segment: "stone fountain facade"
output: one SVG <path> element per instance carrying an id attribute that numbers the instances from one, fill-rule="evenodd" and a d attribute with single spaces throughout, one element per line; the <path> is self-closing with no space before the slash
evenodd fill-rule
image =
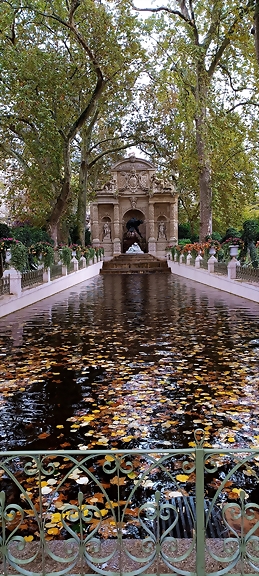
<path id="1" fill-rule="evenodd" d="M 93 246 L 102 245 L 105 251 L 105 259 L 109 259 L 126 251 L 131 243 L 136 242 L 136 237 L 130 239 L 127 234 L 126 224 L 132 218 L 143 221 L 139 228 L 142 238 L 137 236 L 137 240 L 142 250 L 160 258 L 165 258 L 165 247 L 178 237 L 178 195 L 173 185 L 157 176 L 155 168 L 149 161 L 136 157 L 132 155 L 116 163 L 111 170 L 111 177 L 101 189 L 96 191 L 96 200 L 90 205 L 91 233 Z"/>

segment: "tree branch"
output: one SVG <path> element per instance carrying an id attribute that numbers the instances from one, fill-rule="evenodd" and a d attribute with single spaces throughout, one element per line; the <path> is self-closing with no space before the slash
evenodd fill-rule
<path id="1" fill-rule="evenodd" d="M 148 12 L 157 13 L 163 11 L 168 13 L 171 15 L 175 15 L 182 19 L 183 20 L 193 28 L 194 28 L 194 24 L 191 19 L 178 10 L 173 10 L 166 6 L 163 6 L 155 8 L 140 8 L 136 7 L 133 3 L 131 3 L 131 7 L 135 10 L 139 12 L 150 11 Z"/>
<path id="2" fill-rule="evenodd" d="M 14 157 L 24 169 L 24 170 L 28 170 L 29 168 L 28 164 L 26 163 L 21 155 L 10 147 L 2 142 L 0 142 L 0 150 L 1 148 L 4 152 L 10 156 Z"/>
<path id="3" fill-rule="evenodd" d="M 102 77 L 98 79 L 96 85 L 89 102 L 85 108 L 73 124 L 70 129 L 67 135 L 67 139 L 72 140 L 78 131 L 83 125 L 92 112 L 104 89 L 106 85 Z"/>
<path id="4" fill-rule="evenodd" d="M 237 104 L 233 105 L 230 109 L 226 110 L 226 112 L 227 114 L 232 112 L 233 111 L 238 107 L 241 106 L 250 105 L 254 106 L 259 107 L 259 103 L 251 100 L 247 100 L 245 101 L 240 102 Z"/>
<path id="5" fill-rule="evenodd" d="M 208 70 L 208 77 L 210 78 L 212 77 L 217 66 L 225 50 L 231 41 L 231 37 L 236 30 L 237 25 L 247 13 L 251 9 L 251 5 L 250 0 L 245 8 L 240 8 L 238 17 L 236 17 L 234 21 L 228 30 L 221 44 L 217 50 L 212 60 Z"/>
<path id="6" fill-rule="evenodd" d="M 235 88 L 233 85 L 232 78 L 230 73 L 226 66 L 222 65 L 224 64 L 219 64 L 219 67 L 225 72 L 229 79 L 230 86 L 234 93 L 235 92 L 240 92 L 246 89 L 248 87 L 246 86 L 239 88 Z"/>

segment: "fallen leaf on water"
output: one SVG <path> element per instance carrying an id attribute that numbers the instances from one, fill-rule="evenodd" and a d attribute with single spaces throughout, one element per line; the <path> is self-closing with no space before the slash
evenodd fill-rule
<path id="1" fill-rule="evenodd" d="M 111 484 L 118 485 L 118 486 L 121 485 L 125 485 L 126 483 L 126 478 L 124 477 L 120 477 L 117 476 L 113 477 L 110 481 Z"/>
<path id="2" fill-rule="evenodd" d="M 189 480 L 189 475 L 179 474 L 177 475 L 176 476 L 176 480 L 181 482 L 185 482 Z"/>
<path id="3" fill-rule="evenodd" d="M 89 483 L 89 478 L 87 477 L 82 476 L 82 477 L 76 479 L 76 483 L 79 484 L 85 485 Z"/>
<path id="4" fill-rule="evenodd" d="M 49 433 L 46 432 L 42 433 L 39 435 L 38 436 L 39 439 L 44 439 L 50 436 L 50 433 Z"/>

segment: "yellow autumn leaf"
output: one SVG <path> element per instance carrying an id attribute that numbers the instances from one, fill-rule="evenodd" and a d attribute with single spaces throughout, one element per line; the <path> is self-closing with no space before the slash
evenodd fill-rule
<path id="1" fill-rule="evenodd" d="M 56 512 L 58 513 L 53 513 L 51 516 L 51 521 L 52 523 L 56 523 L 61 521 L 61 513 Z"/>
<path id="2" fill-rule="evenodd" d="M 56 428 L 61 429 L 65 428 L 64 427 L 63 425 L 56 425 Z"/>
<path id="3" fill-rule="evenodd" d="M 118 503 L 113 501 L 109 501 L 111 502 L 106 502 L 105 507 L 105 508 L 110 509 L 112 509 L 118 507 Z"/>
<path id="4" fill-rule="evenodd" d="M 133 438 L 134 440 L 134 436 L 130 435 L 129 436 L 125 436 L 121 438 L 122 441 L 128 443 L 126 442 L 130 442 Z"/>
<path id="5" fill-rule="evenodd" d="M 240 493 L 242 489 L 238 488 L 233 488 L 232 492 L 239 494 L 240 494 Z"/>
<path id="6" fill-rule="evenodd" d="M 24 536 L 24 540 L 27 542 L 31 542 L 34 538 L 33 535 L 28 535 L 30 536 Z"/>
<path id="7" fill-rule="evenodd" d="M 228 439 L 228 442 L 232 443 L 235 442 L 235 438 L 233 437 L 228 437 L 227 441 Z"/>
<path id="8" fill-rule="evenodd" d="M 181 482 L 185 482 L 189 480 L 189 476 L 184 474 L 179 474 L 176 476 L 176 480 L 180 481 Z"/>
<path id="9" fill-rule="evenodd" d="M 55 528 L 49 528 L 47 532 L 49 534 L 55 535 L 59 534 L 60 531 L 59 528 L 53 527 Z"/>
<path id="10" fill-rule="evenodd" d="M 108 454 L 106 455 L 105 456 L 105 460 L 109 461 L 110 462 L 114 461 L 114 457 Z"/>
<path id="11" fill-rule="evenodd" d="M 108 514 L 108 510 L 104 509 L 100 510 L 98 511 L 100 512 L 94 512 L 94 516 L 97 518 L 100 518 L 100 514 L 103 517 L 107 515 Z"/>
<path id="12" fill-rule="evenodd" d="M 136 473 L 132 471 L 132 473 L 131 471 L 128 475 L 127 473 L 128 478 L 133 479 L 134 479 L 138 476 L 137 475 Z"/>

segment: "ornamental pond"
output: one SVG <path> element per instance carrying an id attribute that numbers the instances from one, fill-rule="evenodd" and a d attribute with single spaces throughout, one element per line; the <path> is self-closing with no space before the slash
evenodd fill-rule
<path id="1" fill-rule="evenodd" d="M 172 275 L 102 275 L 0 320 L 0 379 L 1 385 L 0 408 L 0 450 L 75 449 L 152 449 L 188 447 L 193 445 L 194 429 L 204 428 L 207 447 L 249 447 L 258 445 L 259 435 L 258 415 L 259 411 L 259 305 Z"/>

